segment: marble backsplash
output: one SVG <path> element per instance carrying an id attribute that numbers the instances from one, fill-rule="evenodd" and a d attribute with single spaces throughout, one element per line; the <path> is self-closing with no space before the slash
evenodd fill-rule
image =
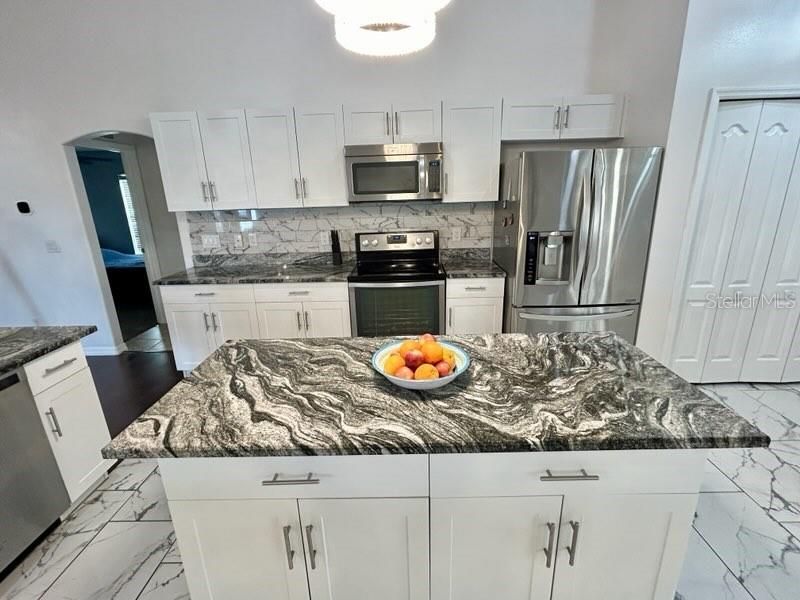
<path id="1" fill-rule="evenodd" d="M 492 237 L 493 203 L 444 204 L 439 202 L 414 202 L 410 203 L 375 203 L 338 207 L 298 209 L 242 210 L 192 212 L 186 213 L 193 256 L 225 254 L 265 254 L 330 251 L 330 230 L 338 230 L 343 252 L 354 251 L 354 236 L 356 232 L 387 231 L 410 229 L 437 229 L 440 233 L 441 248 L 490 248 Z M 220 245 L 216 248 L 203 248 L 202 236 L 206 234 L 218 235 Z M 243 248 L 236 248 L 235 234 L 241 234 Z M 251 240 L 255 233 L 255 245 Z"/>

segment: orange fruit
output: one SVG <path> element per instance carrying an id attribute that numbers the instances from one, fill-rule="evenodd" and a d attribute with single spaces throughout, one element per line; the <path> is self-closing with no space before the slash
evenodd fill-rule
<path id="1" fill-rule="evenodd" d="M 414 374 L 414 379 L 420 380 L 425 379 L 434 379 L 439 378 L 439 373 L 436 367 L 430 364 L 425 363 L 419 366 L 416 370 Z"/>
<path id="2" fill-rule="evenodd" d="M 450 366 L 451 370 L 455 368 L 456 364 L 455 355 L 450 349 L 444 348 L 443 351 L 443 355 L 442 359 L 447 362 Z"/>
<path id="3" fill-rule="evenodd" d="M 384 371 L 390 375 L 394 375 L 397 370 L 405 366 L 405 362 L 403 358 L 398 354 L 391 354 L 385 359 L 384 366 Z"/>
<path id="4" fill-rule="evenodd" d="M 441 361 L 443 357 L 443 347 L 438 342 L 430 341 L 422 344 L 421 350 L 427 363 L 435 364 Z"/>
<path id="5" fill-rule="evenodd" d="M 406 353 L 411 350 L 416 349 L 420 349 L 421 345 L 417 340 L 406 340 L 399 347 L 398 351 L 401 357 L 405 358 Z"/>

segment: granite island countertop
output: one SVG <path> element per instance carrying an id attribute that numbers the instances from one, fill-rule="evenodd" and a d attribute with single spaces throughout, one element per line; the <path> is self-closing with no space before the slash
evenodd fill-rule
<path id="1" fill-rule="evenodd" d="M 35 359 L 76 341 L 96 331 L 98 327 L 92 326 L 52 326 L 30 327 L 0 327 L 0 377 Z"/>
<path id="2" fill-rule="evenodd" d="M 720 402 L 708 396 L 614 333 L 556 333 L 531 336 L 520 334 L 493 334 L 449 338 L 469 352 L 472 362 L 469 371 L 444 388 L 423 393 L 395 387 L 370 367 L 371 353 L 387 340 L 371 338 L 328 338 L 297 340 L 244 340 L 226 343 L 102 450 L 106 458 L 151 457 L 218 457 L 591 450 L 753 447 L 769 445 L 768 437 Z"/>

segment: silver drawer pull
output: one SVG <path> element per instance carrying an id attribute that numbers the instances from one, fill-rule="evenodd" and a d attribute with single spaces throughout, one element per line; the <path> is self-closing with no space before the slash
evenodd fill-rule
<path id="1" fill-rule="evenodd" d="M 555 540 L 555 532 L 556 526 L 554 522 L 549 522 L 546 524 L 549 531 L 548 538 L 548 543 L 547 547 L 543 549 L 546 557 L 546 568 L 551 568 L 553 556 L 553 548 Z"/>
<path id="2" fill-rule="evenodd" d="M 484 286 L 468 286 L 464 288 L 467 291 L 485 291 L 487 288 Z"/>
<path id="3" fill-rule="evenodd" d="M 308 549 L 308 556 L 310 560 L 310 565 L 312 570 L 316 570 L 316 559 L 317 551 L 314 547 L 312 536 L 313 525 L 307 525 L 306 528 L 306 533 Z"/>
<path id="4" fill-rule="evenodd" d="M 313 477 L 313 473 L 309 472 L 305 479 L 280 479 L 280 473 L 275 473 L 271 480 L 262 480 L 262 486 L 289 485 L 302 485 L 319 484 L 321 479 Z"/>
<path id="5" fill-rule="evenodd" d="M 288 295 L 293 296 L 305 296 L 310 294 L 310 292 L 308 291 L 290 291 Z"/>
<path id="6" fill-rule="evenodd" d="M 599 475 L 591 475 L 587 473 L 585 469 L 580 469 L 580 475 L 553 475 L 549 468 L 546 471 L 546 475 L 540 476 L 540 481 L 595 481 L 599 480 Z"/>
<path id="7" fill-rule="evenodd" d="M 67 359 L 58 365 L 44 369 L 44 376 L 49 375 L 77 361 L 77 357 L 72 357 L 74 358 Z"/>
<path id="8" fill-rule="evenodd" d="M 576 521 L 569 521 L 569 525 L 571 526 L 572 530 L 572 537 L 570 546 L 566 547 L 569 557 L 569 565 L 574 566 L 575 559 L 577 548 L 578 539 L 580 523 Z"/>
<path id="9" fill-rule="evenodd" d="M 290 537 L 291 526 L 288 525 L 283 527 L 283 534 L 285 547 L 288 566 L 289 570 L 293 570 L 295 551 L 292 549 Z"/>
<path id="10" fill-rule="evenodd" d="M 203 293 L 197 292 L 199 293 L 195 293 L 194 296 L 199 297 L 206 297 L 215 296 L 215 292 L 201 292 Z"/>

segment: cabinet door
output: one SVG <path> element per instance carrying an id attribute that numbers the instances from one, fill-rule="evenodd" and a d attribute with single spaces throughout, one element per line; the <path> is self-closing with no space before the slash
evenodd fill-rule
<path id="1" fill-rule="evenodd" d="M 552 600 L 605 600 L 611 598 L 645 600 L 672 600 L 680 573 L 697 498 L 695 494 L 606 495 L 565 496 L 560 526 Z"/>
<path id="2" fill-rule="evenodd" d="M 622 137 L 622 128 L 624 107 L 625 101 L 623 96 L 599 94 L 597 95 L 569 96 L 564 98 L 561 117 L 561 139 L 612 138 Z"/>
<path id="3" fill-rule="evenodd" d="M 394 143 L 409 143 L 442 142 L 442 110 L 441 101 L 424 105 L 409 103 L 393 103 L 393 113 L 392 117 L 394 137 Z"/>
<path id="4" fill-rule="evenodd" d="M 199 113 L 199 120 L 213 208 L 217 210 L 248 208 L 256 208 L 256 202 L 251 158 L 244 110 L 239 109 L 208 113 Z"/>
<path id="5" fill-rule="evenodd" d="M 196 112 L 171 112 L 167 113 L 151 113 L 150 118 L 168 209 L 174 211 L 211 210 L 209 191 L 207 187 L 207 175 L 198 118 Z"/>
<path id="6" fill-rule="evenodd" d="M 87 367 L 37 395 L 35 401 L 41 412 L 44 425 L 49 434 L 50 443 L 71 501 L 76 501 L 114 462 L 102 458 L 101 450 L 111 439 L 90 371 Z"/>
<path id="7" fill-rule="evenodd" d="M 721 294 L 722 298 L 741 299 L 731 305 L 717 308 L 702 376 L 704 382 L 737 381 L 739 377 L 769 261 L 790 179 L 800 138 L 800 101 L 767 101 L 764 105 L 741 199 L 735 228 L 730 241 Z"/>
<path id="8" fill-rule="evenodd" d="M 294 118 L 294 114 L 291 108 L 273 110 L 261 109 L 246 109 L 246 117 L 254 175 L 257 204 L 258 208 L 302 207 L 300 188 L 300 176 Z"/>
<path id="9" fill-rule="evenodd" d="M 341 105 L 324 109 L 313 109 L 295 108 L 295 117 L 301 176 L 303 203 L 305 207 L 324 206 L 338 206 L 347 205 L 347 193 L 345 177 L 343 123 Z"/>
<path id="10" fill-rule="evenodd" d="M 187 371 L 191 370 L 206 358 L 213 351 L 216 346 L 211 328 L 211 318 L 208 304 L 180 303 L 164 305 L 172 347 L 177 369 Z"/>
<path id="11" fill-rule="evenodd" d="M 303 302 L 304 322 L 306 326 L 306 337 L 349 337 L 351 333 L 349 302 Z"/>
<path id="12" fill-rule="evenodd" d="M 399 600 L 429 600 L 429 531 L 427 498 L 406 498 L 402 499 L 299 499 L 301 520 L 305 535 L 306 561 L 311 596 L 316 600 L 364 599 Z"/>
<path id="13" fill-rule="evenodd" d="M 257 339 L 259 329 L 256 309 L 254 303 L 210 303 L 209 308 L 211 313 L 212 325 L 216 347 L 229 340 L 244 339 Z"/>
<path id="14" fill-rule="evenodd" d="M 476 104 L 445 103 L 443 118 L 444 157 L 444 202 L 469 202 L 496 201 L 498 197 L 500 151 L 500 122 L 501 112 L 500 101 Z"/>
<path id="15" fill-rule="evenodd" d="M 273 600 L 305 600 L 309 598 L 302 542 L 296 500 L 252 500 L 170 501 L 169 505 L 175 530 L 180 543 L 180 549 L 188 587 L 193 600 L 249 599 L 266 598 Z"/>
<path id="16" fill-rule="evenodd" d="M 558 139 L 560 135 L 560 128 L 562 97 L 558 96 L 523 99 L 503 98 L 502 131 L 502 140 L 545 140 Z"/>
<path id="17" fill-rule="evenodd" d="M 303 305 L 299 302 L 273 302 L 268 303 L 256 303 L 256 309 L 260 339 L 280 338 L 291 339 L 304 337 L 305 329 L 303 319 Z"/>
<path id="18" fill-rule="evenodd" d="M 344 105 L 343 109 L 344 115 L 344 142 L 349 145 L 358 144 L 391 144 L 393 140 L 393 127 L 391 113 L 391 106 L 387 104 L 383 106 L 373 104 L 368 106 L 350 105 Z"/>
<path id="19" fill-rule="evenodd" d="M 502 298 L 454 298 L 447 300 L 447 309 L 448 313 L 447 330 L 447 335 L 490 333 L 502 333 L 503 302 Z"/>
<path id="20" fill-rule="evenodd" d="M 561 496 L 546 497 L 431 499 L 431 600 L 485 600 L 489 598 L 502 598 L 508 600 L 550 600 L 555 562 L 556 539 L 562 500 Z M 548 565 L 547 555 L 552 534 L 552 555 Z"/>

